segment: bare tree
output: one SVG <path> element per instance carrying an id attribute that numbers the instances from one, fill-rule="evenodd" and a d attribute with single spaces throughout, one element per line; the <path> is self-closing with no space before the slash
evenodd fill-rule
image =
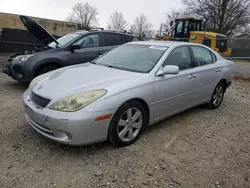
<path id="1" fill-rule="evenodd" d="M 166 13 L 166 19 L 163 24 L 163 30 L 169 34 L 171 33 L 171 29 L 170 24 L 172 20 L 174 22 L 181 14 L 181 12 L 174 9 L 173 9 L 168 13 Z"/>
<path id="2" fill-rule="evenodd" d="M 80 24 L 82 29 L 91 29 L 89 28 L 96 26 L 94 25 L 98 25 L 98 21 L 97 17 L 99 13 L 96 7 L 92 6 L 87 3 L 81 4 L 83 3 L 76 3 L 73 8 L 72 13 L 70 13 L 67 19 L 69 21 Z"/>
<path id="3" fill-rule="evenodd" d="M 143 38 L 151 38 L 153 33 L 152 29 L 152 25 L 153 24 L 149 23 L 148 19 L 144 14 L 140 14 L 135 20 L 133 25 L 131 26 L 131 30 L 136 34 Z"/>
<path id="4" fill-rule="evenodd" d="M 237 33 L 236 31 L 235 34 L 235 35 L 239 35 L 248 36 L 249 38 L 250 34 L 250 24 L 249 24 L 245 26 L 240 28 Z"/>
<path id="5" fill-rule="evenodd" d="M 115 11 L 109 18 L 108 23 L 108 28 L 110 29 L 121 30 L 125 30 L 128 25 L 127 21 L 124 18 L 123 14 L 119 12 Z"/>
<path id="6" fill-rule="evenodd" d="M 202 18 L 209 21 L 210 26 L 213 31 L 216 32 L 228 35 L 232 35 L 243 27 L 250 23 L 250 1 L 248 0 L 183 0 L 183 2 L 186 6 L 187 10 L 195 16 L 198 17 Z"/>

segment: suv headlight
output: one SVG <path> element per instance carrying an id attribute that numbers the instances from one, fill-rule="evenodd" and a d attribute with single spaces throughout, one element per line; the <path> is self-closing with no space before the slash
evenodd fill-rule
<path id="1" fill-rule="evenodd" d="M 21 55 L 16 57 L 15 59 L 16 59 L 22 62 L 27 60 L 33 56 L 35 55 L 32 54 L 28 54 L 30 55 Z"/>
<path id="2" fill-rule="evenodd" d="M 50 109 L 58 111 L 67 112 L 74 112 L 79 110 L 83 108 L 97 100 L 103 96 L 107 93 L 107 91 L 103 89 L 99 89 L 101 90 L 97 90 L 89 91 L 73 95 L 64 98 L 56 102 L 49 107 Z"/>

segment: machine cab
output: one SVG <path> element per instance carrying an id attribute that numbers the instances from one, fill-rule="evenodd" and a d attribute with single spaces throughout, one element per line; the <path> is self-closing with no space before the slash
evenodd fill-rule
<path id="1" fill-rule="evenodd" d="M 179 19 L 176 19 L 175 22 L 174 28 L 172 32 L 172 34 L 173 38 L 178 39 L 182 41 L 189 41 L 190 36 L 190 32 L 193 31 L 204 31 L 205 24 L 204 24 L 203 20 L 192 18 L 183 18 Z"/>

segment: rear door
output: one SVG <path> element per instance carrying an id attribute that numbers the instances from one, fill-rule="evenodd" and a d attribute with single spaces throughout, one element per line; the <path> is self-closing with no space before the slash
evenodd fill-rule
<path id="1" fill-rule="evenodd" d="M 102 50 L 100 35 L 99 33 L 91 33 L 87 35 L 85 35 L 72 44 L 73 45 L 81 45 L 81 49 L 74 50 L 73 52 L 69 52 L 69 61 L 70 65 L 88 62 L 93 60 L 102 54 Z"/>
<path id="2" fill-rule="evenodd" d="M 104 48 L 103 49 L 104 53 L 105 53 L 119 46 L 124 43 L 124 40 L 121 34 L 117 33 L 102 32 L 104 33 L 102 33 L 103 39 L 103 44 Z"/>
<path id="3" fill-rule="evenodd" d="M 195 102 L 199 103 L 210 100 L 211 97 L 214 89 L 217 84 L 220 80 L 222 75 L 221 71 L 223 66 L 222 62 L 218 61 L 216 57 L 213 52 L 208 49 L 204 47 L 192 45 L 190 46 L 195 65 L 194 71 L 194 75 L 196 76 L 194 84 L 197 89 L 196 93 L 197 99 L 196 97 L 197 101 Z"/>

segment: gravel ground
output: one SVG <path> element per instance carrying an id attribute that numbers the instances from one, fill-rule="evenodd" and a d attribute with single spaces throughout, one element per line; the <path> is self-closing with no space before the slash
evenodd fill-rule
<path id="1" fill-rule="evenodd" d="M 250 64 L 249 60 L 247 63 L 247 61 L 243 62 L 239 61 L 235 61 L 236 71 L 236 75 L 239 76 L 247 78 L 250 78 Z"/>
<path id="2" fill-rule="evenodd" d="M 23 112 L 21 98 L 26 86 L 20 85 L 0 72 L 0 146 L 0 186 L 5 188 L 12 187 L 86 187 L 140 187 L 144 188 L 159 187 L 177 188 L 182 187 L 223 187 L 228 188 L 233 187 L 250 188 L 250 119 L 249 115 L 250 105 L 250 82 L 236 80 L 226 94 L 224 101 L 219 109 L 212 111 L 199 107 L 190 110 L 161 122 L 149 128 L 134 145 L 124 148 L 116 148 L 108 143 L 104 143 L 81 147 L 74 147 L 58 144 L 39 135 L 30 128 L 25 120 Z"/>

